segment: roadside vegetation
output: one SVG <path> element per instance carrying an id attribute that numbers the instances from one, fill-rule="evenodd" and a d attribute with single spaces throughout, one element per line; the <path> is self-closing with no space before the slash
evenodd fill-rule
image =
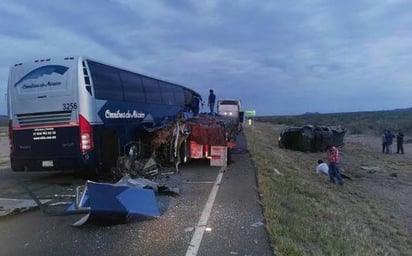
<path id="1" fill-rule="evenodd" d="M 401 130 L 404 132 L 412 134 L 412 109 L 400 109 L 402 110 L 380 111 L 363 112 L 341 113 L 326 114 L 314 113 L 308 113 L 303 115 L 289 116 L 269 116 L 256 118 L 257 121 L 268 122 L 276 124 L 283 124 L 289 126 L 302 126 L 307 124 L 318 125 L 341 125 L 347 128 L 350 134 L 366 134 L 370 133 L 375 134 L 381 134 L 386 128 L 395 131 Z"/>
<path id="2" fill-rule="evenodd" d="M 257 171 L 258 188 L 260 193 L 266 220 L 266 226 L 275 255 L 409 255 L 412 251 L 411 195 L 412 191 L 412 157 L 405 154 L 383 155 L 380 151 L 380 130 L 387 128 L 411 131 L 412 115 L 393 117 L 385 113 L 353 114 L 352 119 L 348 113 L 342 116 L 317 114 L 289 117 L 269 117 L 261 118 L 251 126 L 245 125 L 244 132 L 246 136 L 249 151 Z M 324 152 L 314 153 L 302 152 L 279 148 L 276 142 L 281 131 L 287 126 L 300 126 L 305 124 L 332 125 L 343 125 L 349 129 L 345 144 L 341 149 L 342 162 L 341 167 L 350 180 L 346 179 L 343 187 L 329 183 L 327 176 L 315 173 L 316 160 L 326 158 Z M 381 114 L 386 118 L 379 118 Z"/>

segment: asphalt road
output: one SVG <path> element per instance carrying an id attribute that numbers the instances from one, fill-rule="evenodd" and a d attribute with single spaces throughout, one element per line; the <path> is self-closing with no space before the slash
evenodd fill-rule
<path id="1" fill-rule="evenodd" d="M 83 215 L 62 215 L 52 216 L 44 213 L 38 208 L 28 211 L 0 217 L 0 255 L 199 255 L 272 255 L 264 225 L 264 221 L 257 191 L 255 173 L 248 154 L 243 136 L 241 134 L 238 138 L 238 148 L 234 150 L 232 157 L 233 161 L 228 167 L 210 167 L 207 161 L 193 161 L 181 167 L 181 175 L 173 177 L 182 182 L 182 193 L 178 196 L 161 195 L 157 196 L 161 214 L 159 218 L 116 225 L 86 224 L 80 227 L 70 226 Z M 86 182 L 69 174 L 59 173 L 14 173 L 9 170 L 0 170 L 0 198 L 30 198 L 16 180 L 22 181 L 40 198 L 53 198 L 58 201 L 71 201 L 75 186 L 82 185 Z M 55 206 L 56 213 L 62 213 L 66 206 Z"/>

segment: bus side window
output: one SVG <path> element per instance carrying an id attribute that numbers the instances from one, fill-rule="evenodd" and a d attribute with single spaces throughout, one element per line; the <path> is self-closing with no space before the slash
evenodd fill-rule
<path id="1" fill-rule="evenodd" d="M 162 98 L 162 102 L 165 104 L 170 105 L 174 105 L 175 103 L 175 101 L 173 91 L 173 86 L 164 82 L 159 81 L 160 85 Z"/>
<path id="2" fill-rule="evenodd" d="M 175 105 L 177 105 L 181 106 L 185 105 L 185 96 L 182 88 L 178 87 L 174 87 L 173 90 L 174 97 L 175 101 Z"/>
<path id="3" fill-rule="evenodd" d="M 120 75 L 124 92 L 124 98 L 126 101 L 143 103 L 146 101 L 142 78 L 142 76 L 128 72 L 120 72 Z"/>
<path id="4" fill-rule="evenodd" d="M 184 106 L 187 108 L 191 108 L 192 106 L 192 100 L 193 96 L 192 92 L 186 89 L 183 89 L 183 94 Z"/>
<path id="5" fill-rule="evenodd" d="M 123 91 L 121 87 L 119 74 L 119 70 L 102 64 L 90 61 L 88 62 L 91 72 L 91 76 L 92 76 L 95 93 L 95 97 L 98 99 L 123 100 Z"/>
<path id="6" fill-rule="evenodd" d="M 162 100 L 159 86 L 158 81 L 152 78 L 147 77 L 143 77 L 143 81 L 146 97 L 146 102 L 148 103 L 157 104 L 161 104 L 162 102 Z"/>

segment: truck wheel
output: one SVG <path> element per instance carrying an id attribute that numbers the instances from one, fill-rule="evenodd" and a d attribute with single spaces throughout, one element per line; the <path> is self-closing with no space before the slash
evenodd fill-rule
<path id="1" fill-rule="evenodd" d="M 230 165 L 232 163 L 231 148 L 228 147 L 227 150 L 227 163 L 225 164 Z"/>

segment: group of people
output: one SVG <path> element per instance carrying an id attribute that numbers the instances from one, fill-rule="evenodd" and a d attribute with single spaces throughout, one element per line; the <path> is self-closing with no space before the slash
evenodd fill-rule
<path id="1" fill-rule="evenodd" d="M 192 103 L 192 108 L 194 116 L 196 116 L 198 115 L 200 111 L 199 104 L 200 104 L 203 106 L 204 103 L 202 98 L 200 97 L 202 96 L 193 96 Z M 210 114 L 214 114 L 214 109 L 216 101 L 216 96 L 214 93 L 213 89 L 209 89 L 208 105 L 210 109 L 209 115 Z"/>
<path id="2" fill-rule="evenodd" d="M 316 173 L 321 173 L 329 176 L 330 183 L 335 183 L 335 178 L 340 186 L 344 184 L 343 177 L 347 177 L 340 172 L 340 155 L 339 151 L 335 146 L 327 145 L 326 150 L 326 155 L 328 164 L 322 161 L 324 160 L 318 160 L 318 164 L 316 167 Z M 396 137 L 397 147 L 397 153 L 404 154 L 403 143 L 404 135 L 400 130 L 397 135 L 392 134 L 390 130 L 385 130 L 382 136 L 382 153 L 386 153 L 391 154 L 392 152 L 392 146 L 394 138 Z"/>
<path id="3" fill-rule="evenodd" d="M 387 128 L 382 135 L 382 153 L 392 154 L 393 153 L 392 146 L 394 138 L 396 137 L 397 146 L 397 150 L 396 153 L 399 153 L 404 154 L 403 141 L 404 143 L 404 134 L 400 130 L 396 136 L 389 130 Z"/>

